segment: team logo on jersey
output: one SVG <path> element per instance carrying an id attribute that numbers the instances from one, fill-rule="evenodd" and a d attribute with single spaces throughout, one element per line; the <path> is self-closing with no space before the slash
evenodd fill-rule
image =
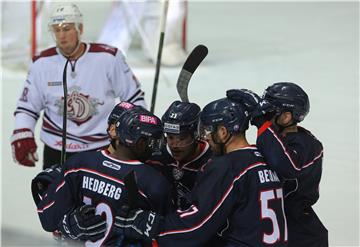
<path id="1" fill-rule="evenodd" d="M 80 92 L 80 87 L 73 87 L 69 89 L 69 93 L 67 97 L 67 118 L 78 125 L 80 125 L 86 122 L 92 118 L 92 116 L 98 114 L 97 105 L 102 105 L 105 103 L 95 98 L 91 98 L 89 95 L 85 95 Z M 60 99 L 56 100 L 55 106 L 59 107 L 58 108 L 58 114 L 61 115 L 63 114 L 64 105 L 63 102 L 63 97 Z"/>
<path id="2" fill-rule="evenodd" d="M 184 171 L 180 169 L 176 168 L 173 168 L 172 173 L 175 180 L 180 180 L 183 176 L 184 175 Z"/>

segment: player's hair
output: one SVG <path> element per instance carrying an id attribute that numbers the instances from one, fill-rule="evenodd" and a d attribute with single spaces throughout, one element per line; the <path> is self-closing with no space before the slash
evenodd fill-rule
<path id="1" fill-rule="evenodd" d="M 308 113 L 310 109 L 310 104 L 308 96 L 304 90 L 301 87 L 294 83 L 288 82 L 278 82 L 270 86 L 264 91 L 263 98 L 265 99 L 276 108 L 277 112 L 279 113 L 287 111 L 291 112 L 296 123 L 297 122 L 301 122 L 305 117 Z"/>

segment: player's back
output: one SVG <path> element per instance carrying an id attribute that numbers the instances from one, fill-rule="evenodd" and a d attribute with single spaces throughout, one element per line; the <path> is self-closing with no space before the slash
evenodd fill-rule
<path id="1" fill-rule="evenodd" d="M 64 168 L 64 177 L 67 177 L 65 181 L 71 181 L 75 205 L 79 205 L 82 203 L 94 205 L 99 214 L 105 213 L 107 224 L 112 226 L 115 217 L 119 212 L 122 206 L 129 203 L 129 197 L 127 189 L 124 182 L 124 177 L 132 171 L 135 171 L 136 178 L 139 191 L 139 197 L 138 206 L 147 209 L 156 210 L 154 211 L 165 213 L 169 205 L 169 186 L 167 180 L 157 171 L 151 167 L 136 160 L 130 160 L 126 161 L 113 158 L 105 151 L 99 151 L 97 152 L 89 152 L 76 155 L 69 160 Z M 110 244 L 117 235 L 113 232 L 107 233 L 105 234 L 106 244 Z M 111 232 L 111 226 L 106 229 Z"/>
<path id="2" fill-rule="evenodd" d="M 283 194 L 282 185 L 277 174 L 265 163 L 262 156 L 255 147 L 247 147 L 230 153 L 222 157 L 219 163 L 215 160 L 218 170 L 226 169 L 225 173 L 227 177 L 231 177 L 233 182 L 229 186 L 235 192 L 229 194 L 232 201 L 232 211 L 227 217 L 226 223 L 218 232 L 221 236 L 219 242 L 226 243 L 219 246 L 286 246 L 287 238 L 287 229 L 285 216 L 283 208 Z"/>

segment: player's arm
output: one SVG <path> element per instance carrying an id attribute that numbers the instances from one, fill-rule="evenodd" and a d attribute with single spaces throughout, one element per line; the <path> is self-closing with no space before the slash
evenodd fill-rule
<path id="1" fill-rule="evenodd" d="M 104 237 L 106 229 L 106 223 L 100 215 L 95 215 L 95 208 L 89 205 L 85 205 L 77 200 L 79 192 L 76 183 L 77 172 L 76 165 L 78 162 L 77 157 L 73 156 L 64 165 L 62 173 L 50 185 L 37 204 L 39 218 L 43 228 L 46 231 L 52 231 L 59 230 L 66 237 L 75 240 L 88 240 L 95 241 Z"/>
<path id="2" fill-rule="evenodd" d="M 33 63 L 30 67 L 29 72 L 26 79 L 20 96 L 17 103 L 17 107 L 14 113 L 15 119 L 15 127 L 11 139 L 11 143 L 14 162 L 18 163 L 25 166 L 35 166 L 35 163 L 38 159 L 36 152 L 37 146 L 35 142 L 34 133 L 35 126 L 38 119 L 40 111 L 42 110 L 44 105 L 43 98 L 41 95 L 42 90 L 46 90 L 39 88 L 39 84 L 40 76 L 38 72 L 38 64 Z"/>
<path id="3" fill-rule="evenodd" d="M 145 102 L 144 93 L 142 89 L 141 90 L 141 85 L 131 69 L 126 62 L 123 54 L 118 50 L 115 56 L 115 61 L 113 65 L 113 69 L 112 74 L 110 79 L 117 97 L 120 97 L 120 100 L 130 102 L 136 105 L 144 106 L 142 107 L 146 108 L 147 106 Z"/>
<path id="4" fill-rule="evenodd" d="M 116 222 L 117 226 L 124 229 L 127 236 L 131 238 L 137 238 L 144 239 L 148 241 L 152 238 L 156 238 L 159 244 L 164 246 L 176 243 L 179 245 L 192 245 L 196 244 L 200 245 L 208 241 L 210 237 L 214 235 L 224 223 L 230 212 L 233 205 L 237 200 L 237 196 L 234 190 L 233 183 L 235 179 L 227 169 L 217 169 L 222 165 L 214 163 L 204 171 L 197 185 L 193 190 L 192 197 L 192 204 L 187 210 L 179 211 L 169 214 L 164 217 L 154 212 L 139 210 L 134 210 L 129 213 L 124 213 L 120 216 L 116 217 Z M 140 230 L 141 234 L 134 229 Z"/>

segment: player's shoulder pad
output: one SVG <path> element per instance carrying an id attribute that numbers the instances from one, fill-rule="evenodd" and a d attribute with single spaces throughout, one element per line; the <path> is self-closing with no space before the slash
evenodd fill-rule
<path id="1" fill-rule="evenodd" d="M 34 62 L 40 58 L 45 57 L 49 57 L 55 55 L 57 55 L 58 54 L 56 50 L 56 47 L 51 47 L 51 48 L 41 51 L 42 52 L 38 55 L 33 56 L 32 61 Z"/>
<path id="2" fill-rule="evenodd" d="M 90 43 L 89 53 L 94 52 L 94 53 L 99 52 L 103 52 L 108 53 L 114 56 L 115 56 L 118 50 L 118 48 L 105 44 L 99 43 Z"/>

